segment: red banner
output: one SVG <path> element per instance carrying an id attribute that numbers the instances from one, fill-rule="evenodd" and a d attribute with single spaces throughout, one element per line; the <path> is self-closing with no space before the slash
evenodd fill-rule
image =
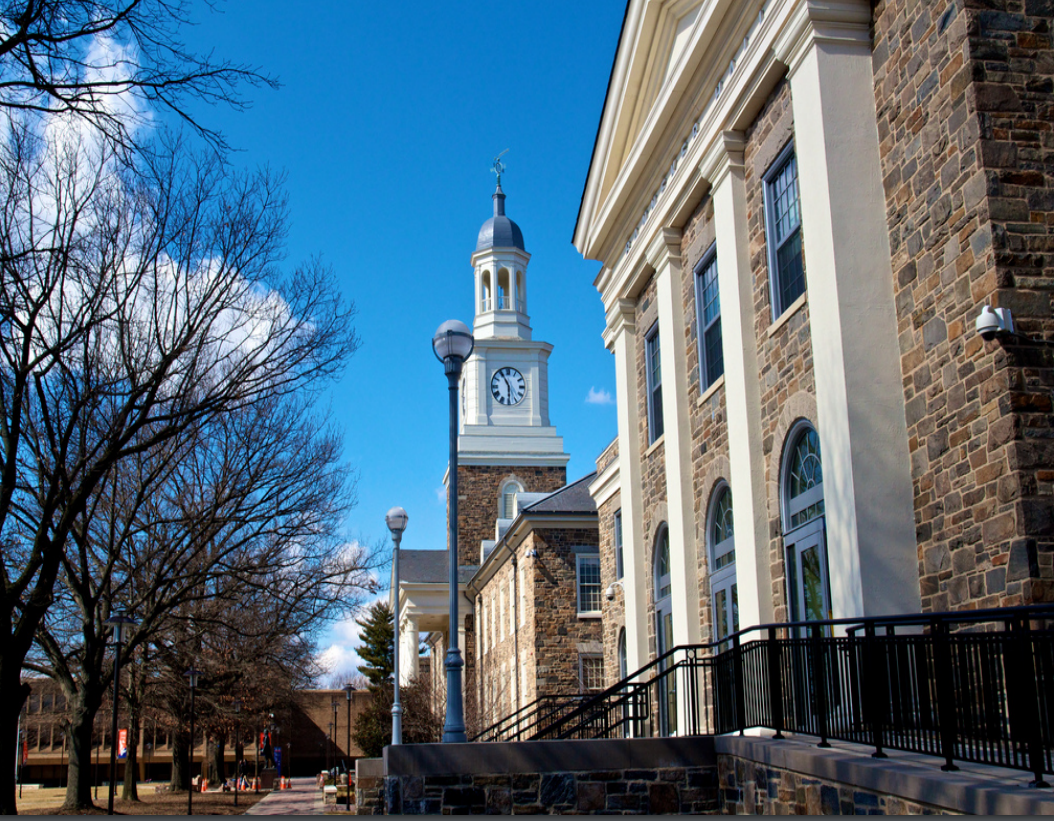
<path id="1" fill-rule="evenodd" d="M 118 751 L 117 758 L 122 760 L 127 758 L 128 750 L 128 729 L 118 729 Z"/>

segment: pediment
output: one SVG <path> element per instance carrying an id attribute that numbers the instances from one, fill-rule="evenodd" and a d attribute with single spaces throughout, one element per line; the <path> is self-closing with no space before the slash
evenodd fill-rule
<path id="1" fill-rule="evenodd" d="M 652 0 L 646 3 L 641 15 L 620 98 L 614 136 L 601 189 L 601 198 L 606 196 L 626 157 L 634 145 L 665 86 L 677 76 L 696 27 L 702 18 L 707 0 Z"/>

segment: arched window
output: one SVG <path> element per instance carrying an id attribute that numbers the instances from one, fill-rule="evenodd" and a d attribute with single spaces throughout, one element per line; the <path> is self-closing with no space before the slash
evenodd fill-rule
<path id="1" fill-rule="evenodd" d="M 492 310 L 492 284 L 491 273 L 489 270 L 485 270 L 482 275 L 481 280 L 482 284 L 481 291 L 481 312 L 486 312 Z"/>
<path id="2" fill-rule="evenodd" d="M 732 497 L 731 488 L 722 481 L 712 495 L 707 532 L 707 545 L 709 550 L 711 595 L 714 617 L 714 639 L 720 640 L 739 630 L 738 597 L 735 562 L 735 548 Z"/>
<path id="3" fill-rule="evenodd" d="M 674 640 L 672 624 L 672 614 L 669 536 L 668 528 L 664 522 L 660 527 L 655 542 L 654 571 L 654 593 L 657 643 L 656 648 L 658 656 L 662 656 L 674 647 Z M 677 729 L 677 709 L 676 674 L 661 678 L 659 689 L 659 706 L 660 734 L 665 736 L 675 734 Z M 667 661 L 660 666 L 660 671 L 666 670 L 671 662 Z"/>
<path id="4" fill-rule="evenodd" d="M 523 488 L 516 480 L 510 480 L 503 485 L 500 492 L 499 505 L 499 518 L 508 519 L 514 518 L 515 510 L 515 500 L 517 494 L 523 492 Z"/>
<path id="5" fill-rule="evenodd" d="M 498 310 L 511 308 L 510 301 L 510 274 L 508 269 L 503 268 L 498 271 L 498 281 L 497 285 L 498 291 L 498 300 L 496 306 Z"/>
<path id="6" fill-rule="evenodd" d="M 822 462 L 819 437 L 812 425 L 802 420 L 791 429 L 787 440 L 789 445 L 785 451 L 781 485 L 781 501 L 786 556 L 788 597 L 792 621 L 824 620 L 831 617 L 827 552 L 825 536 Z"/>

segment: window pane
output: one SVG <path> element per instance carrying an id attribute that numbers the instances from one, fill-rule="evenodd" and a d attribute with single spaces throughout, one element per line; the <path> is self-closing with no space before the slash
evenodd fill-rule
<path id="1" fill-rule="evenodd" d="M 579 613 L 598 612 L 601 608 L 600 571 L 599 558 L 580 558 L 578 564 L 579 582 Z"/>
<path id="2" fill-rule="evenodd" d="M 654 441 L 662 435 L 663 431 L 661 379 L 660 346 L 659 335 L 656 331 L 647 341 L 646 351 L 647 365 L 647 386 L 649 393 L 649 429 L 650 441 Z"/>
<path id="3" fill-rule="evenodd" d="M 705 365 L 706 375 L 705 383 L 707 387 L 715 382 L 723 373 L 723 355 L 720 317 L 704 332 Z"/>
<path id="4" fill-rule="evenodd" d="M 663 409 L 661 385 L 654 390 L 652 397 L 652 441 L 662 436 L 664 431 L 663 422 Z"/>
<path id="5" fill-rule="evenodd" d="M 771 183 L 776 244 L 780 245 L 800 223 L 798 188 L 798 180 L 796 160 L 796 156 L 792 153 Z"/>
<path id="6" fill-rule="evenodd" d="M 814 429 L 810 429 L 798 439 L 793 456 L 789 479 L 789 488 L 791 520 L 791 527 L 796 527 L 824 514 L 824 503 L 822 498 L 812 504 L 800 509 L 795 509 L 794 500 L 813 488 L 822 485 L 823 479 L 818 434 Z"/>
<path id="7" fill-rule="evenodd" d="M 719 316 L 720 312 L 716 255 L 703 271 L 699 274 L 702 286 L 700 290 L 701 294 L 702 309 L 701 314 L 704 328 Z"/>
<path id="8" fill-rule="evenodd" d="M 616 578 L 620 579 L 624 577 L 622 520 L 621 511 L 616 511 L 614 518 L 614 534 L 616 561 Z"/>
<path id="9" fill-rule="evenodd" d="M 587 691 L 599 690 L 603 689 L 603 659 L 599 656 L 581 656 L 582 683 L 582 690 Z"/>
<path id="10" fill-rule="evenodd" d="M 780 294 L 780 311 L 784 310 L 800 296 L 805 292 L 805 282 L 802 257 L 801 235 L 800 230 L 796 229 L 790 239 L 778 249 L 776 253 Z"/>

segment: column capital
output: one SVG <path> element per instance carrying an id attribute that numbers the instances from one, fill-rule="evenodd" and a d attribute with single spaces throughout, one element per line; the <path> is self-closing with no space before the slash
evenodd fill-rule
<path id="1" fill-rule="evenodd" d="M 719 132 L 714 142 L 703 156 L 699 166 L 700 174 L 709 181 L 712 189 L 717 188 L 723 181 L 729 172 L 734 169 L 741 170 L 744 165 L 744 152 L 746 144 L 746 138 L 744 132 L 729 130 Z"/>
<path id="2" fill-rule="evenodd" d="M 636 329 L 635 319 L 636 315 L 636 304 L 634 300 L 628 299 L 619 299 L 608 309 L 606 326 L 603 335 L 606 349 L 613 350 L 616 341 L 623 332 L 634 333 Z"/>
<path id="3" fill-rule="evenodd" d="M 793 75 L 813 44 L 821 42 L 870 47 L 870 28 L 871 14 L 869 0 L 800 0 L 787 18 L 787 23 L 774 42 L 773 51 L 777 60 L 787 65 L 789 75 Z"/>
<path id="4" fill-rule="evenodd" d="M 657 271 L 669 261 L 680 262 L 682 229 L 664 226 L 656 234 L 645 250 L 645 257 L 649 266 Z"/>

